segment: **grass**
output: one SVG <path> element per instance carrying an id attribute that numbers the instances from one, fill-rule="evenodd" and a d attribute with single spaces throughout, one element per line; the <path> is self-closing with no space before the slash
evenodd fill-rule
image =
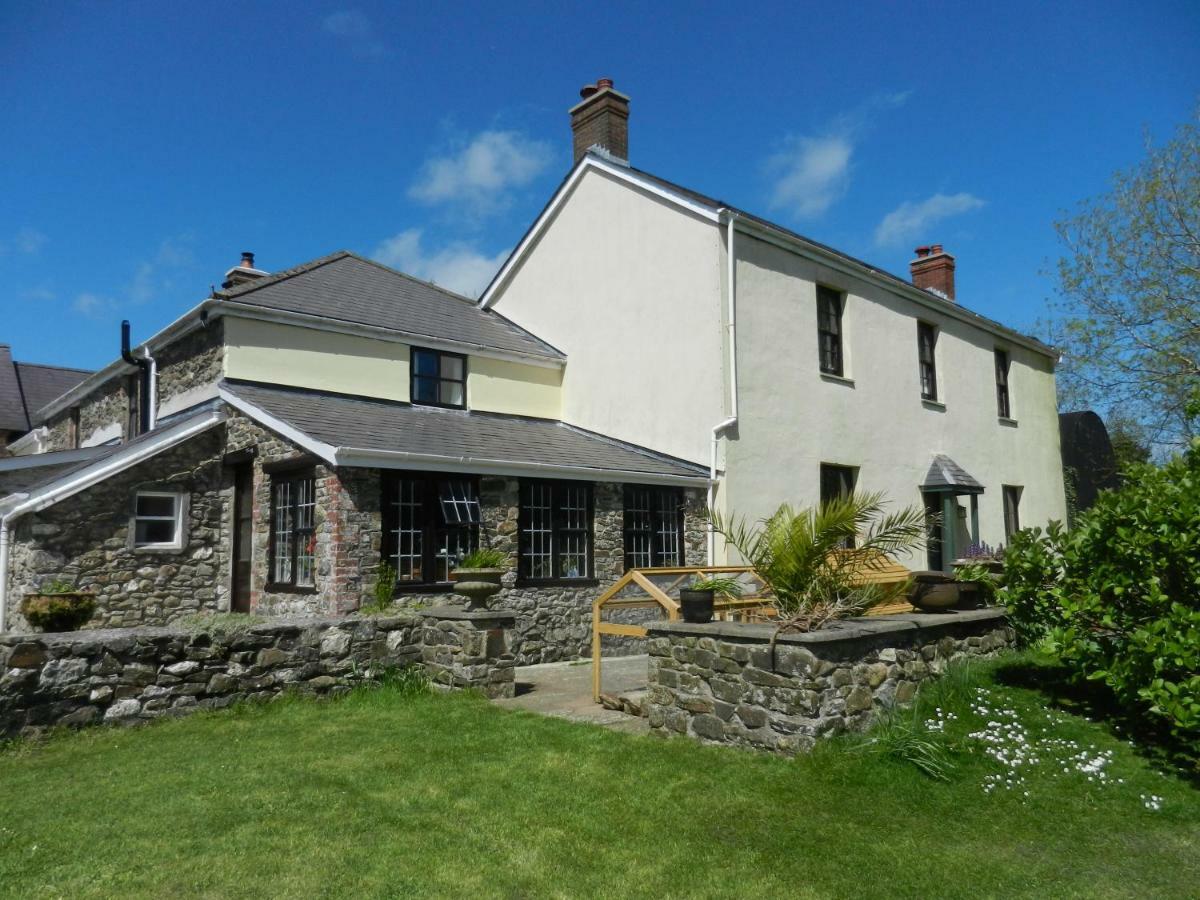
<path id="1" fill-rule="evenodd" d="M 15 897 L 567 897 L 1195 897 L 1200 880 L 1200 792 L 1184 781 L 1165 775 L 1104 725 L 1056 709 L 1040 691 L 997 679 L 1010 665 L 957 673 L 926 693 L 904 726 L 936 747 L 948 781 L 924 775 L 901 741 L 849 735 L 796 760 L 628 735 L 498 708 L 472 695 L 424 695 L 403 679 L 334 701 L 288 699 L 129 729 L 100 728 L 0 750 L 0 895 Z M 1029 729 L 1112 757 L 1103 786 L 1049 764 L 1028 770 L 1021 790 L 984 790 L 987 778 L 1006 771 L 968 735 L 983 727 L 981 696 L 992 710 L 1012 710 Z M 1140 795 L 1161 796 L 1161 809 L 1148 809 Z"/>

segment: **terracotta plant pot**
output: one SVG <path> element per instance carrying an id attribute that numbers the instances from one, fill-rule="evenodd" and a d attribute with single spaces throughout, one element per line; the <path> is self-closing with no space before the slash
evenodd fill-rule
<path id="1" fill-rule="evenodd" d="M 683 621 L 696 624 L 704 624 L 712 621 L 714 614 L 714 590 L 696 590 L 682 589 L 680 593 L 680 609 Z"/>
<path id="2" fill-rule="evenodd" d="M 89 621 L 96 610 L 96 600 L 94 594 L 87 592 L 65 592 L 61 593 L 33 593 L 25 595 L 20 606 L 21 615 L 33 626 L 44 632 L 65 632 L 77 630 Z"/>
<path id="3" fill-rule="evenodd" d="M 460 568 L 450 572 L 451 578 L 455 583 L 454 591 L 467 599 L 467 610 L 487 609 L 489 599 L 502 589 L 502 578 L 507 570 L 500 568 L 480 568 L 476 569 Z"/>

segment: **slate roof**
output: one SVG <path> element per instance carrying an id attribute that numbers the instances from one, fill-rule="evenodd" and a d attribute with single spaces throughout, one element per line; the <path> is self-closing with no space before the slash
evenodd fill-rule
<path id="1" fill-rule="evenodd" d="M 953 491 L 961 493 L 984 493 L 984 487 L 952 459 L 946 455 L 938 454 L 934 459 L 926 476 L 923 489 L 929 491 Z"/>
<path id="2" fill-rule="evenodd" d="M 708 478 L 707 467 L 656 452 L 558 421 L 475 411 L 451 410 L 306 390 L 240 382 L 222 382 L 223 390 L 319 442 L 348 451 L 380 450 L 444 457 L 446 462 L 468 471 L 513 467 L 522 469 L 528 464 L 578 470 L 582 478 L 590 472 L 607 471 L 627 473 L 634 482 L 638 476 Z M 421 468 L 421 461 L 413 461 L 411 468 Z"/>
<path id="3" fill-rule="evenodd" d="M 221 292 L 216 296 L 241 303 L 399 331 L 405 333 L 558 360 L 565 358 L 563 353 L 494 311 L 480 309 L 472 300 L 347 251 L 340 251 L 307 263 Z"/>
<path id="4" fill-rule="evenodd" d="M 86 378 L 92 372 L 83 369 L 19 362 L 14 362 L 8 345 L 0 344 L 0 430 L 23 432 L 28 431 L 37 420 L 30 421 L 39 409 Z"/>

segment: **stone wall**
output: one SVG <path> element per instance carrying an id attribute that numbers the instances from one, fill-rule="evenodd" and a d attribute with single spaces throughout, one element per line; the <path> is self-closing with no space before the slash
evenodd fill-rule
<path id="1" fill-rule="evenodd" d="M 8 623 L 13 631 L 29 630 L 18 610 L 24 595 L 55 579 L 66 579 L 97 596 L 97 610 L 89 628 L 103 628 L 165 623 L 202 610 L 214 611 L 227 605 L 229 546 L 227 507 L 231 490 L 221 466 L 222 430 L 219 426 L 39 512 L 16 519 L 10 551 Z M 179 490 L 187 497 L 184 543 L 181 549 L 133 548 L 131 537 L 134 497 L 139 490 Z"/>
<path id="2" fill-rule="evenodd" d="M 513 696 L 514 662 L 504 640 L 505 616 L 477 616 L 450 609 L 444 621 L 437 610 L 419 616 L 363 617 L 279 621 L 235 631 L 148 628 L 0 637 L 0 737 L 34 734 L 55 725 L 79 726 L 102 722 L 127 724 L 250 700 L 264 700 L 286 690 L 333 694 L 379 674 L 383 668 L 424 662 L 434 682 L 449 687 L 478 689 L 490 696 Z"/>
<path id="3" fill-rule="evenodd" d="M 160 406 L 180 394 L 219 381 L 223 374 L 224 344 L 223 319 L 216 319 L 208 324 L 190 332 L 171 344 L 159 350 L 155 355 L 157 375 L 157 401 Z"/>
<path id="4" fill-rule="evenodd" d="M 813 633 L 780 635 L 773 652 L 769 642 L 775 626 L 715 622 L 704 625 L 669 623 L 651 626 L 648 644 L 650 659 L 648 694 L 644 706 L 653 735 L 685 735 L 704 742 L 727 744 L 786 754 L 806 750 L 819 738 L 843 732 L 865 730 L 879 711 L 890 704 L 911 702 L 920 683 L 941 673 L 954 658 L 987 656 L 1011 645 L 1014 637 L 1001 608 L 937 614 L 907 614 L 841 621 Z"/>
<path id="5" fill-rule="evenodd" d="M 79 404 L 79 444 L 88 446 L 105 442 L 113 437 L 126 439 L 129 403 L 128 388 L 134 384 L 127 375 L 121 374 L 113 377 L 85 397 Z M 65 409 L 47 421 L 46 449 L 50 451 L 71 448 L 70 427 L 70 409 Z M 107 435 L 104 440 L 97 439 L 103 435 Z"/>

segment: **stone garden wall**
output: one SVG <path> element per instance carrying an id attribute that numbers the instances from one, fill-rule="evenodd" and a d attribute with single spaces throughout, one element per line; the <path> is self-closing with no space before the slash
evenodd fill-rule
<path id="1" fill-rule="evenodd" d="M 775 626 L 716 622 L 700 625 L 674 622 L 652 625 L 647 643 L 650 656 L 649 687 L 644 707 L 653 735 L 685 735 L 697 740 L 789 754 L 809 749 L 818 738 L 843 732 L 865 730 L 879 711 L 892 703 L 911 702 L 920 683 L 942 672 L 953 659 L 991 655 L 1011 645 L 1014 636 L 1001 608 L 933 614 L 904 614 L 846 620 L 811 633 L 780 635 L 773 652 L 769 642 Z"/>
<path id="2" fill-rule="evenodd" d="M 55 725 L 79 726 L 103 722 L 128 724 L 201 709 L 220 708 L 242 700 L 266 700 L 286 690 L 334 694 L 378 675 L 385 668 L 422 663 L 434 683 L 450 688 L 474 688 L 492 697 L 513 696 L 515 663 L 504 638 L 512 616 L 444 609 L 417 615 L 312 619 L 273 622 L 236 631 L 145 628 L 0 637 L 0 737 L 35 734 Z"/>

